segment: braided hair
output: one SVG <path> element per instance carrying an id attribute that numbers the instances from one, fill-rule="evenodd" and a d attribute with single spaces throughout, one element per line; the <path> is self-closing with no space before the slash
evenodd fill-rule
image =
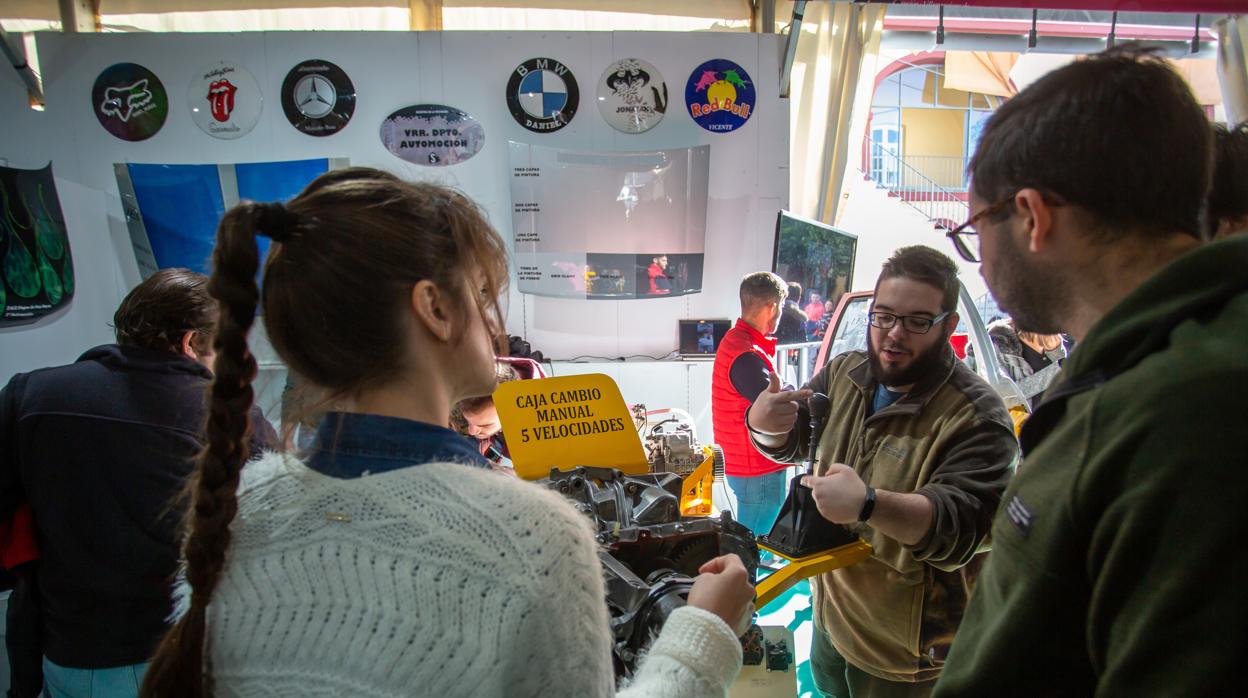
<path id="1" fill-rule="evenodd" d="M 287 205 L 245 202 L 226 213 L 219 226 L 208 290 L 220 308 L 214 345 L 217 354 L 203 447 L 191 479 L 184 548 L 185 574 L 190 590 L 190 607 L 162 639 L 145 677 L 141 695 L 150 698 L 198 698 L 212 695 L 211 667 L 207 665 L 207 608 L 223 572 L 231 538 L 230 525 L 238 510 L 237 490 L 246 457 L 257 364 L 246 343 L 262 294 L 256 280 L 259 263 L 257 233 L 274 239 L 263 274 L 264 322 L 271 343 L 290 369 L 332 397 L 348 398 L 403 371 L 405 339 L 401 316 L 416 282 L 426 279 L 475 299 L 475 307 L 460 308 L 463 313 L 479 312 L 489 327 L 503 327 L 497 300 L 507 281 L 505 248 L 475 205 L 463 195 L 436 184 L 403 182 L 390 174 L 366 168 L 352 168 L 323 174 Z M 485 286 L 468 294 L 465 285 L 475 267 Z"/>

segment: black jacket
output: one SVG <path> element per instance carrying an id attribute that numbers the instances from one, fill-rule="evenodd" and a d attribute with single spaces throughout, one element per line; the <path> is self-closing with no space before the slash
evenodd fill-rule
<path id="1" fill-rule="evenodd" d="M 171 610 L 170 589 L 179 554 L 178 531 L 182 510 L 174 504 L 193 468 L 192 459 L 199 450 L 210 371 L 183 356 L 140 348 L 105 345 L 89 350 L 73 364 L 16 375 L 0 394 L 0 517 L 9 518 L 19 501 L 29 501 L 34 514 L 41 554 L 38 571 L 45 655 L 58 665 L 80 668 L 103 668 L 147 661 L 164 630 Z M 273 429 L 256 409 L 253 413 L 253 448 L 277 445 Z"/>
<path id="2" fill-rule="evenodd" d="M 786 300 L 783 306 L 781 318 L 776 332 L 776 336 L 780 344 L 801 343 L 807 341 L 805 325 L 808 320 L 806 315 L 795 302 Z"/>

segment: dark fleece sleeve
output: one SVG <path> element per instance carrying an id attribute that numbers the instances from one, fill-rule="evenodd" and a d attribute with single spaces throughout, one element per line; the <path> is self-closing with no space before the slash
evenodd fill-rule
<path id="1" fill-rule="evenodd" d="M 20 395 L 24 387 L 26 374 L 17 374 L 0 392 L 0 518 L 7 521 L 13 514 L 19 503 L 25 499 L 21 490 L 17 448 L 17 422 L 19 409 Z"/>
<path id="2" fill-rule="evenodd" d="M 933 523 L 924 539 L 912 546 L 906 546 L 917 559 L 945 571 L 953 571 L 967 563 L 979 549 L 989 531 L 1001 498 L 1018 461 L 1018 445 L 1013 433 L 997 422 L 982 422 L 960 434 L 946 450 L 930 480 L 916 491 L 930 500 L 934 507 Z"/>
<path id="3" fill-rule="evenodd" d="M 730 368 L 730 379 L 734 388 L 738 393 L 752 404 L 761 393 L 768 388 L 770 372 L 762 358 L 751 351 L 746 351 L 735 358 Z"/>

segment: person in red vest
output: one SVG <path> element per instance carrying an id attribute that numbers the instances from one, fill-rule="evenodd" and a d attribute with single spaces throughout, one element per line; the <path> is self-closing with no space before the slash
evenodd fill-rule
<path id="1" fill-rule="evenodd" d="M 669 262 L 667 255 L 660 255 L 652 258 L 652 264 L 647 268 L 647 273 L 649 284 L 648 295 L 665 295 L 671 293 L 671 278 L 666 272 Z"/>
<path id="2" fill-rule="evenodd" d="M 756 272 L 745 276 L 740 285 L 741 316 L 722 339 L 714 363 L 712 383 L 712 411 L 714 435 L 724 454 L 727 481 L 737 501 L 736 519 L 760 536 L 769 532 L 783 503 L 787 488 L 785 466 L 764 456 L 754 447 L 746 430 L 745 414 L 757 396 L 768 387 L 771 375 L 775 370 L 772 359 L 776 350 L 777 339 L 773 336 L 778 327 L 787 290 L 784 279 L 771 272 Z"/>

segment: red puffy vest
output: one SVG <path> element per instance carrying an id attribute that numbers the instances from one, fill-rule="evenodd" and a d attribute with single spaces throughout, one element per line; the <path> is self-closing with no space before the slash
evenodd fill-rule
<path id="1" fill-rule="evenodd" d="M 740 395 L 732 384 L 730 374 L 732 364 L 738 356 L 746 352 L 753 352 L 761 358 L 769 370 L 775 372 L 772 357 L 775 353 L 777 341 L 774 337 L 767 337 L 739 318 L 736 323 L 724 336 L 716 353 L 712 381 L 712 416 L 715 441 L 724 451 L 725 473 L 732 476 L 755 476 L 768 474 L 787 467 L 762 455 L 752 444 L 745 425 L 745 415 L 751 402 Z"/>

